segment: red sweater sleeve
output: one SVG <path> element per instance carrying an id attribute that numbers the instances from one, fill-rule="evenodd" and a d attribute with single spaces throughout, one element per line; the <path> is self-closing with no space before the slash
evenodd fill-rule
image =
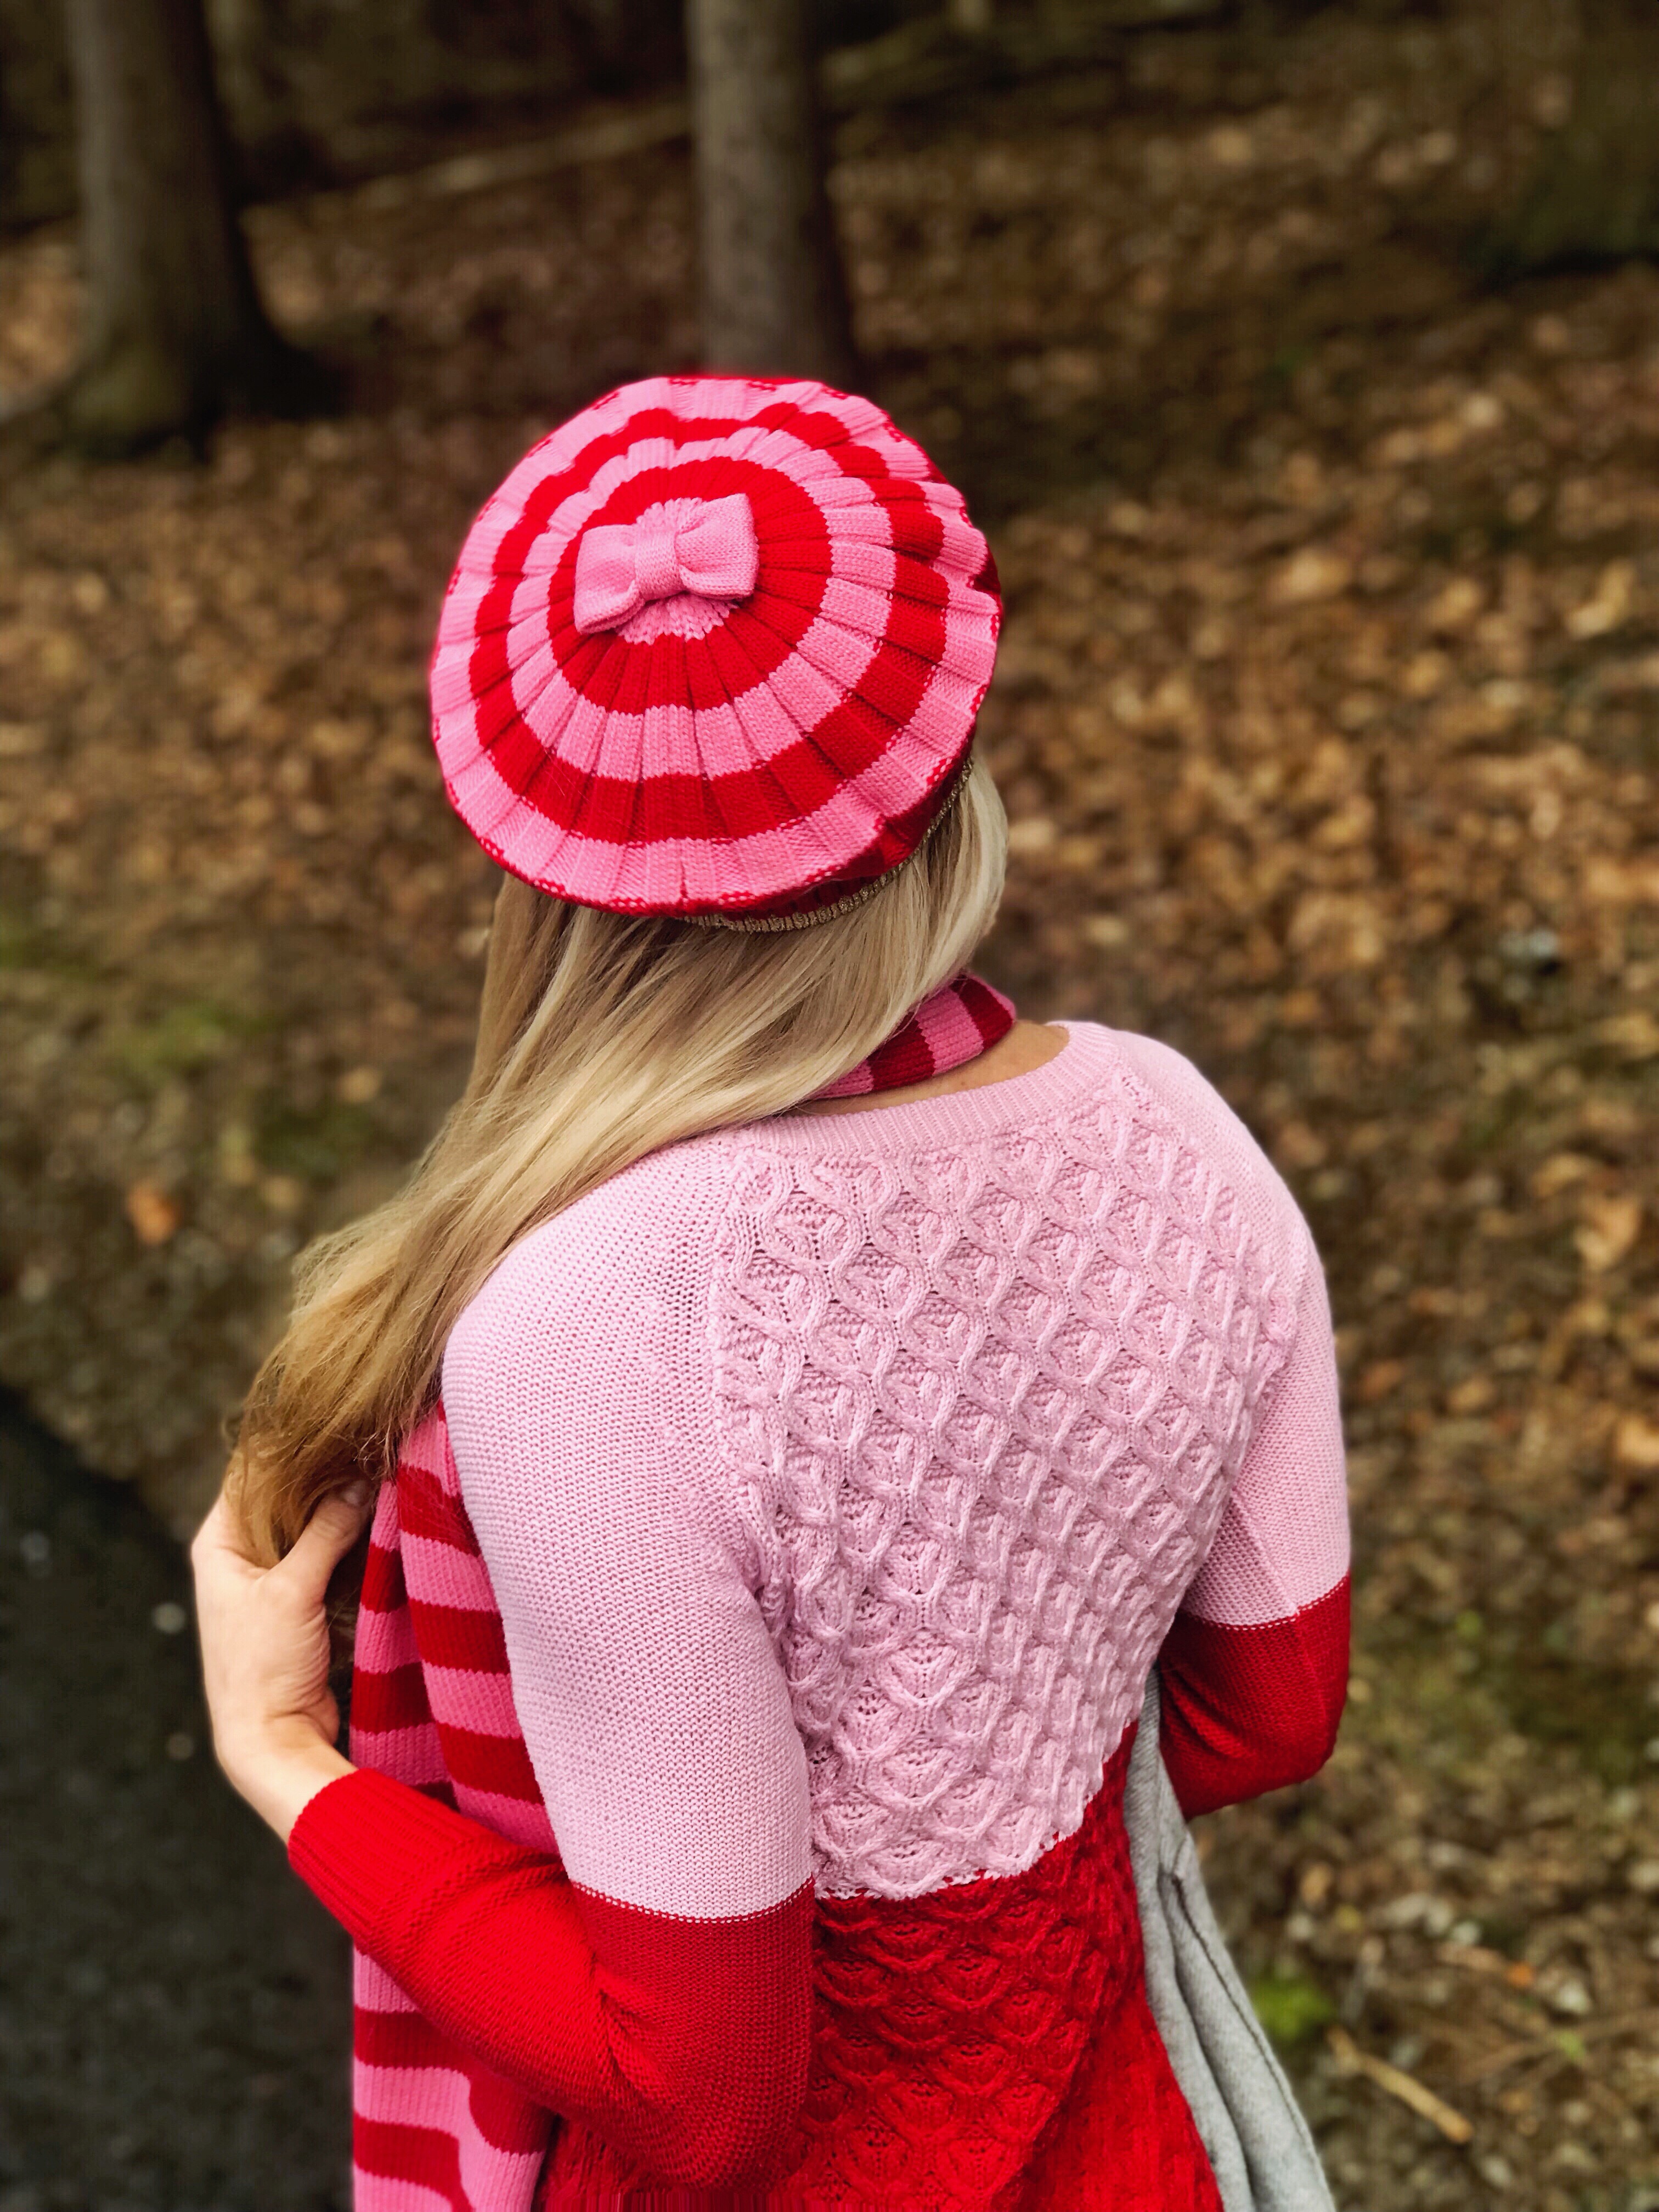
<path id="1" fill-rule="evenodd" d="M 362 1768 L 329 1784 L 305 1808 L 289 1838 L 290 1863 L 358 1945 L 398 1983 L 428 2022 L 542 2105 L 586 2123 L 663 2180 L 710 2187 L 765 2177 L 782 2154 L 805 2090 L 811 2033 L 811 1883 L 768 1911 L 714 1921 L 646 1911 L 577 1888 L 552 1856 L 511 1843 L 405 1784 Z"/>
<path id="2" fill-rule="evenodd" d="M 1295 1336 L 1271 1399 L 1251 1440 L 1204 1566 L 1184 1599 L 1159 1656 L 1162 1754 L 1183 1810 L 1188 1816 L 1311 1778 L 1331 1753 L 1346 1696 L 1350 1632 L 1349 1553 L 1345 1464 L 1334 1348 L 1322 1271 L 1307 1237 Z"/>
<path id="3" fill-rule="evenodd" d="M 1350 1628 L 1349 1582 L 1346 1575 L 1327 1596 L 1283 1621 L 1234 1628 L 1180 1613 L 1160 1655 L 1160 1747 L 1182 1809 L 1188 1817 L 1310 1778 L 1330 1756 L 1346 1698 Z"/>

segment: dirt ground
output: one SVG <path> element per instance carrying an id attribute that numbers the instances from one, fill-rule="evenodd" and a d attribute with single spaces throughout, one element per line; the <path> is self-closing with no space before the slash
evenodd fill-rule
<path id="1" fill-rule="evenodd" d="M 282 1847 L 222 1784 L 211 1758 L 196 1674 L 184 1558 L 130 1490 L 93 1477 L 0 1391 L 0 2207 L 6 2212 L 345 2212 L 349 2201 L 347 2094 L 349 2022 L 344 1939 L 288 1871 Z"/>
<path id="2" fill-rule="evenodd" d="M 1467 0 L 1381 21 L 1334 9 L 1286 23 L 1129 39 L 1117 61 L 932 106 L 858 110 L 839 125 L 834 179 L 872 389 L 963 483 L 998 553 L 1009 617 L 983 734 L 1013 823 L 1011 890 L 984 965 L 1033 1018 L 1086 1017 L 1164 1036 L 1214 1079 L 1289 1175 L 1320 1239 L 1340 1335 L 1358 1552 L 1353 1694 L 1338 1753 L 1318 1783 L 1204 1824 L 1217 1902 L 1304 2089 L 1345 2212 L 1652 2212 L 1659 2204 L 1659 271 L 1641 265 L 1486 292 L 1465 254 L 1562 114 L 1569 34 L 1554 0 Z M 8 488 L 0 556 L 0 1370 L 58 1432 L 184 1527 L 217 1474 L 218 1427 L 276 1323 L 300 1243 L 387 1188 L 455 1088 L 467 1047 L 491 877 L 443 805 L 425 731 L 424 663 L 441 587 L 471 513 L 530 440 L 607 384 L 694 360 L 688 164 L 678 142 L 485 191 L 368 190 L 254 213 L 255 247 L 276 308 L 359 362 L 357 404 L 325 425 L 228 427 L 209 453 L 94 472 L 58 462 Z M 70 241 L 43 235 L 0 254 L 0 381 L 20 384 L 64 356 L 76 309 Z"/>

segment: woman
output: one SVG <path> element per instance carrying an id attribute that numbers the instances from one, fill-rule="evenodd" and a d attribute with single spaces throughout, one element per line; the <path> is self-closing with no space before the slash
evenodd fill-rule
<path id="1" fill-rule="evenodd" d="M 532 452 L 474 524 L 446 603 L 432 673 L 436 739 L 453 803 L 503 869 L 471 1081 L 404 1195 L 309 1256 L 291 1328 L 254 1385 L 227 1492 L 195 1547 L 206 1677 L 221 1761 L 357 1944 L 355 2148 L 358 2210 L 606 2205 L 1215 2209 L 1216 2180 L 1148 2009 L 1121 1794 L 1149 1669 L 1162 1672 L 1164 1762 L 1188 1813 L 1310 1776 L 1329 1752 L 1346 1685 L 1347 1536 L 1332 1336 L 1320 1263 L 1294 1201 L 1243 1127 L 1187 1061 L 1152 1041 L 1082 1023 L 1036 1026 L 965 969 L 1000 897 L 1006 824 L 972 739 L 1000 621 L 994 568 L 957 495 L 874 406 L 811 386 L 681 378 L 614 392 Z M 359 1628 L 349 1761 L 336 1750 L 323 1596 L 377 1478 Z"/>

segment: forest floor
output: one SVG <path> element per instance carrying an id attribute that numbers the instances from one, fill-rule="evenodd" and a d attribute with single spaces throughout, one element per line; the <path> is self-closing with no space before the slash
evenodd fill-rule
<path id="1" fill-rule="evenodd" d="M 1034 1018 L 1085 1017 L 1160 1035 L 1205 1069 L 1288 1175 L 1324 1252 L 1342 1358 L 1356 1530 L 1357 1656 L 1342 1742 L 1319 1782 L 1204 1824 L 1218 1905 L 1300 2081 L 1345 2212 L 1652 2212 L 1659 2204 L 1659 270 L 1640 266 L 1486 291 L 1465 254 L 1563 110 L 1561 21 L 1552 0 L 1452 0 L 1384 26 L 1330 9 L 1279 32 L 1201 29 L 1126 40 L 1121 60 L 932 106 L 858 110 L 839 125 L 833 178 L 872 389 L 963 483 L 998 553 L 1009 612 L 983 736 L 1012 819 L 1011 889 L 984 965 Z M 477 984 L 491 874 L 444 806 L 425 729 L 424 665 L 440 591 L 471 514 L 532 438 L 608 384 L 695 360 L 688 161 L 678 143 L 482 191 L 367 190 L 255 211 L 250 223 L 267 293 L 289 326 L 324 331 L 358 362 L 353 408 L 324 425 L 228 425 L 207 454 L 94 471 L 59 460 L 6 487 L 0 562 L 0 1371 L 79 1452 L 186 1526 L 217 1474 L 219 1425 L 277 1322 L 296 1249 L 391 1185 L 460 1079 Z M 64 357 L 76 310 L 71 241 L 46 234 L 0 252 L 0 383 L 18 386 Z"/>

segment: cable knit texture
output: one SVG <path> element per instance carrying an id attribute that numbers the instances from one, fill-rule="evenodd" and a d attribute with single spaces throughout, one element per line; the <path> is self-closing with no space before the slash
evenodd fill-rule
<path id="1" fill-rule="evenodd" d="M 732 1192 L 715 1244 L 713 1330 L 715 1394 L 763 1611 L 782 1661 L 811 1768 L 815 1874 L 823 1893 L 914 1897 L 948 1881 L 1020 1871 L 1054 1838 L 1072 1834 L 1140 1701 L 1156 1652 L 1211 1543 L 1261 1395 L 1286 1356 L 1304 1251 L 1250 1224 L 1250 1203 L 1165 1116 L 1127 1066 L 1107 1065 L 1093 1096 L 1040 1124 L 995 1132 L 972 1144 L 827 1158 L 757 1145 L 733 1164 Z"/>
<path id="2" fill-rule="evenodd" d="M 319 1793 L 295 1831 L 294 1859 L 359 1942 L 361 1996 L 387 2027 L 359 2028 L 359 2212 L 656 2204 L 896 2212 L 1218 2212 L 1213 2179 L 1149 2014 L 1121 1815 L 1122 1777 L 1149 1666 L 1180 1641 L 1166 1753 L 1179 1791 L 1212 1802 L 1312 1771 L 1328 1748 L 1346 1670 L 1346 1528 L 1334 1362 L 1322 1277 L 1304 1222 L 1250 1136 L 1190 1065 L 1151 1041 L 1073 1024 L 1060 1055 L 1028 1076 L 865 1115 L 785 1116 L 672 1146 L 618 1175 L 515 1248 L 458 1323 L 444 1364 L 444 1409 L 423 1427 L 378 1516 L 360 1651 L 353 1755 L 431 1794 L 445 1840 L 398 1850 L 385 1804 L 353 1814 L 354 1775 Z M 753 2124 L 711 2150 L 708 2083 Z M 799 2037 L 810 2059 L 793 2093 L 778 2056 Z"/>

